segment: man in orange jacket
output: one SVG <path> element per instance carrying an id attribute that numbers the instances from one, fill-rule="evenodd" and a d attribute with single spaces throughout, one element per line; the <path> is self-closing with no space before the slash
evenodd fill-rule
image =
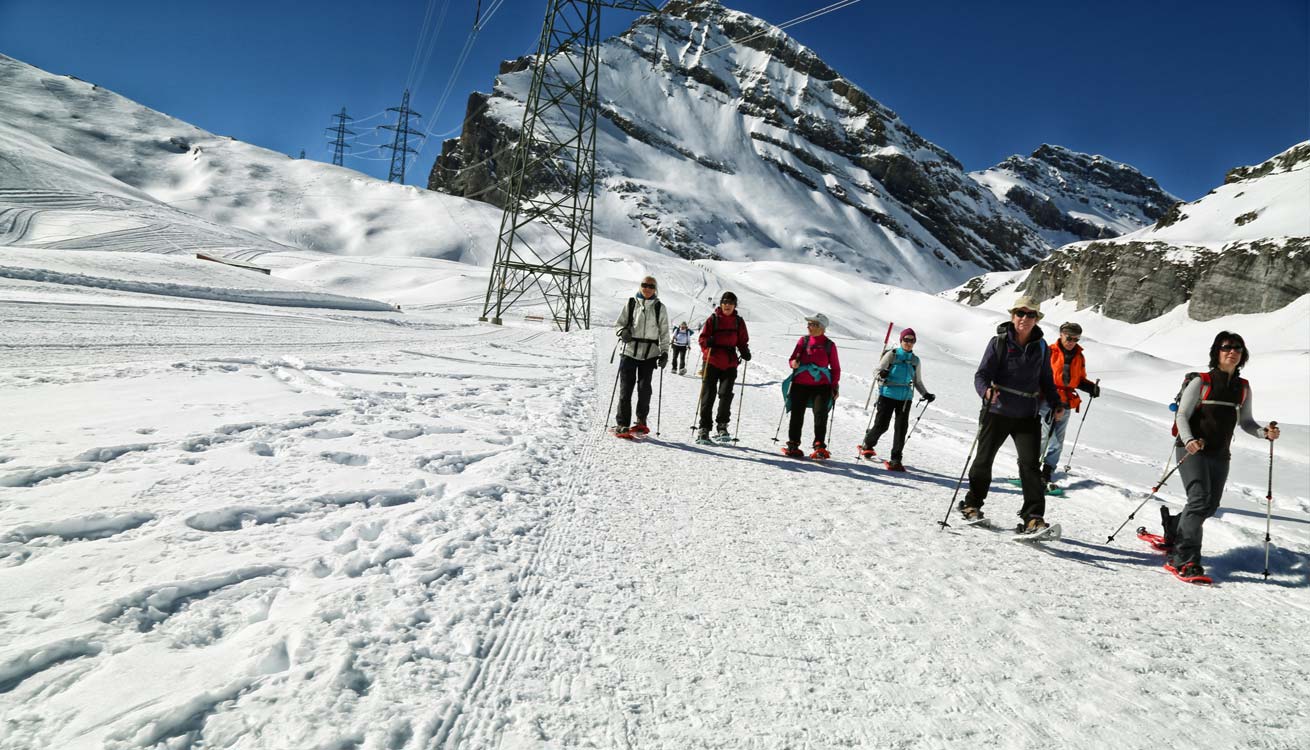
<path id="1" fill-rule="evenodd" d="M 1042 475 L 1049 488 L 1052 482 L 1052 476 L 1061 456 L 1067 426 L 1072 412 L 1080 409 L 1081 398 L 1076 391 L 1083 390 L 1093 399 L 1100 395 L 1099 385 L 1087 378 L 1083 351 L 1079 343 L 1082 333 L 1082 327 L 1073 321 L 1061 324 L 1057 345 L 1049 348 L 1052 372 L 1059 397 L 1066 408 L 1060 419 L 1051 419 L 1049 407 L 1043 404 L 1041 411 L 1043 429 L 1042 444 L 1047 446 Z"/>

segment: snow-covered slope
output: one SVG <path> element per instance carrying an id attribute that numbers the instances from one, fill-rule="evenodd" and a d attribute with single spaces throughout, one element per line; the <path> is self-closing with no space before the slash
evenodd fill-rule
<path id="1" fill-rule="evenodd" d="M 1053 248 L 1076 241 L 1111 238 L 1141 229 L 1159 219 L 1178 199 L 1162 190 L 1155 181 L 1128 165 L 1097 155 L 1082 154 L 1062 147 L 1043 144 L 1028 157 L 1012 156 L 990 169 L 971 173 L 971 177 L 991 190 L 996 197 L 1016 209 Z"/>
<path id="2" fill-rule="evenodd" d="M 595 223 L 600 233 L 628 243 L 663 249 L 686 258 L 805 261 L 845 268 L 879 281 L 934 291 L 960 282 L 975 270 L 1018 269 L 1041 259 L 1052 247 L 1038 221 L 978 184 L 947 151 L 919 136 L 900 118 L 778 28 L 713 1 L 673 1 L 660 18 L 644 16 L 626 32 L 600 45 L 601 127 L 597 143 L 599 186 Z M 503 205 L 504 193 L 496 181 L 509 174 L 535 58 L 524 58 L 503 64 L 492 94 L 472 94 L 463 135 L 446 143 L 432 173 L 430 187 Z M 1119 178 L 1131 171 L 1146 186 L 1152 182 L 1126 167 L 1098 162 L 1077 173 L 1065 168 L 1061 191 L 1046 190 L 1063 208 L 1114 233 L 1138 228 L 1147 220 L 1126 207 L 1139 197 Z M 543 189 L 550 181 L 542 169 L 529 172 L 528 184 Z M 1150 217 L 1150 198 L 1140 197 L 1140 210 Z M 1070 160 L 1091 157 L 1061 151 Z"/>
<path id="3" fill-rule="evenodd" d="M 289 157 L 196 128 L 83 80 L 52 74 L 0 54 L 0 222 L 0 245 L 23 244 L 32 247 L 96 248 L 171 253 L 204 252 L 242 259 L 294 248 L 341 254 L 408 255 L 487 263 L 494 250 L 494 228 L 490 244 L 472 239 L 500 220 L 495 209 L 406 186 L 385 183 L 341 167 Z"/>
<path id="4" fill-rule="evenodd" d="M 1224 184 L 1194 202 L 1176 204 L 1153 225 L 1114 239 L 1069 244 L 1021 275 L 987 275 L 973 280 L 946 294 L 977 305 L 999 288 L 1029 292 L 1044 300 L 1062 297 L 1080 308 L 1095 308 L 1110 318 L 1132 322 L 1151 320 L 1182 306 L 1189 318 L 1206 322 L 1227 315 L 1275 311 L 1310 293 L 1310 144 L 1304 141 L 1258 165 L 1231 170 Z"/>

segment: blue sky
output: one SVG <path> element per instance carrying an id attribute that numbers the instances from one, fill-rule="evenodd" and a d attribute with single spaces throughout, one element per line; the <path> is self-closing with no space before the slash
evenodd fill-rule
<path id="1" fill-rule="evenodd" d="M 1229 167 L 1259 162 L 1310 135 L 1310 2 L 1303 0 L 1204 1 L 1100 0 L 1096 3 L 992 2 L 933 0 L 898 3 L 865 0 L 787 31 L 895 112 L 912 128 L 953 153 L 969 169 L 985 168 L 1014 153 L 1029 153 L 1043 142 L 1129 162 L 1184 199 L 1196 199 L 1220 182 Z M 356 119 L 361 142 L 380 143 L 384 137 L 371 128 L 388 121 L 376 114 L 398 103 L 411 69 L 429 0 L 389 0 L 371 5 L 335 0 L 296 3 L 280 0 L 179 3 L 156 0 L 0 0 L 0 52 L 53 72 L 78 76 L 211 131 L 296 156 L 303 147 L 310 158 L 329 160 L 324 130 L 343 105 Z M 470 90 L 489 90 L 499 62 L 534 50 L 546 4 L 540 0 L 506 0 L 477 38 L 444 107 L 435 111 L 471 27 L 476 0 L 432 0 L 433 19 L 445 9 L 445 21 L 410 102 L 433 136 L 405 181 L 422 185 L 441 144 L 439 136 L 458 129 Z M 726 4 L 777 24 L 828 4 L 830 0 L 732 0 Z M 346 164 L 385 179 L 389 163 L 375 150 Z M 612 9 L 604 14 L 606 34 L 620 32 L 636 16 Z"/>

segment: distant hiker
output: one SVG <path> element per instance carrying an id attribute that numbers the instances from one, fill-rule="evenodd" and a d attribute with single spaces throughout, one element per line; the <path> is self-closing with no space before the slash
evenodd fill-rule
<path id="1" fill-rule="evenodd" d="M 1045 401 L 1056 420 L 1063 416 L 1064 410 L 1052 377 L 1050 359 L 1041 329 L 1035 324 L 1042 316 L 1036 299 L 1025 295 L 1019 297 L 1010 311 L 1011 320 L 997 327 L 997 335 L 989 340 L 974 378 L 976 390 L 988 406 L 982 418 L 976 455 L 969 470 L 969 491 L 961 502 L 961 510 L 967 520 L 980 518 L 992 477 L 992 465 L 997 452 L 1007 438 L 1011 438 L 1018 455 L 1018 465 L 1024 501 L 1019 513 L 1023 523 L 1017 531 L 1035 534 L 1050 525 L 1044 521 L 1045 490 L 1040 471 L 1040 403 Z"/>
<path id="2" fill-rule="evenodd" d="M 737 297 L 733 292 L 727 291 L 721 295 L 720 304 L 706 320 L 697 339 L 702 349 L 705 366 L 700 393 L 698 442 L 709 442 L 711 415 L 716 395 L 719 403 L 717 413 L 714 414 L 715 440 L 726 441 L 733 439 L 727 427 L 731 420 L 731 407 L 739 357 L 741 361 L 750 361 L 749 337 L 745 321 L 736 313 Z"/>
<path id="3" fill-rule="evenodd" d="M 918 339 L 913 328 L 905 328 L 900 335 L 900 346 L 886 352 L 880 361 L 878 379 L 881 383 L 874 424 L 866 434 L 860 447 L 861 455 L 867 457 L 872 455 L 877 442 L 886 431 L 894 415 L 895 419 L 894 442 L 887 468 L 894 471 L 904 471 L 902 451 L 904 446 L 914 388 L 926 402 L 934 402 L 935 396 L 927 391 L 921 379 L 921 363 L 919 357 L 912 352 Z"/>
<path id="4" fill-rule="evenodd" d="M 1050 409 L 1044 402 L 1041 409 L 1042 427 L 1041 444 L 1047 447 L 1042 470 L 1043 480 L 1050 488 L 1054 470 L 1058 465 L 1072 411 L 1080 411 L 1081 399 L 1076 390 L 1082 390 L 1092 398 L 1100 397 L 1100 389 L 1098 384 L 1087 378 L 1084 354 L 1079 342 L 1082 334 L 1082 328 L 1078 323 L 1066 322 L 1060 326 L 1060 334 L 1057 345 L 1049 348 L 1053 379 L 1061 401 L 1065 407 L 1064 416 L 1058 419 L 1051 419 Z"/>
<path id="5" fill-rule="evenodd" d="M 799 339 L 789 359 L 793 373 L 784 384 L 786 403 L 791 415 L 789 425 L 789 438 L 783 454 L 792 457 L 801 457 L 805 455 L 799 448 L 806 409 L 812 407 L 814 415 L 814 437 L 812 459 L 828 459 L 830 455 L 825 442 L 830 410 L 838 395 L 841 372 L 836 344 L 825 336 L 829 321 L 826 315 L 818 313 L 806 318 L 808 334 Z"/>
<path id="6" fill-rule="evenodd" d="M 686 375 L 686 356 L 690 343 L 692 334 L 687 322 L 683 321 L 672 333 L 672 346 L 673 356 L 672 367 L 674 372 L 681 375 Z"/>
<path id="7" fill-rule="evenodd" d="M 646 423 L 650 405 L 652 373 L 657 365 L 661 368 L 667 366 L 670 343 L 668 312 L 657 297 L 657 283 L 654 277 L 646 276 L 640 284 L 640 291 L 633 297 L 628 299 L 616 322 L 616 333 L 623 342 L 622 355 L 619 368 L 620 390 L 619 404 L 616 416 L 616 436 L 631 437 L 633 433 L 649 433 Z M 629 428 L 632 413 L 631 398 L 634 384 L 637 388 L 636 424 Z"/>
<path id="8" fill-rule="evenodd" d="M 1190 374 L 1180 396 L 1175 421 L 1177 433 L 1175 452 L 1188 500 L 1180 516 L 1166 517 L 1165 540 L 1173 548 L 1168 562 L 1179 577 L 1204 576 L 1201 564 L 1202 525 L 1219 507 L 1231 462 L 1230 445 L 1236 427 L 1240 426 L 1248 434 L 1272 441 L 1279 438 L 1280 430 L 1274 423 L 1262 428 L 1252 419 L 1252 387 L 1239 373 L 1249 360 L 1250 352 L 1239 334 L 1221 330 L 1210 347 L 1208 372 Z"/>

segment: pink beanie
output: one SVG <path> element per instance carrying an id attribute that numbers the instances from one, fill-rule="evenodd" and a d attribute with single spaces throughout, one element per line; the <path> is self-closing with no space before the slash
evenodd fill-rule
<path id="1" fill-rule="evenodd" d="M 917 341 L 917 336 L 912 328 L 905 328 L 901 333 L 899 339 L 903 340 L 908 337 L 915 337 Z"/>

